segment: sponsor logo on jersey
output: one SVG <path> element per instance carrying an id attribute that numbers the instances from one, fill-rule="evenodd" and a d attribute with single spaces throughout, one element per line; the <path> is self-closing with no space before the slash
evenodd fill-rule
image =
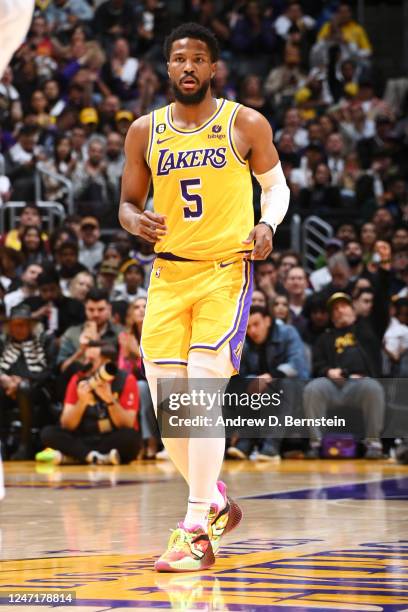
<path id="1" fill-rule="evenodd" d="M 217 169 L 224 167 L 227 163 L 226 156 L 227 147 L 220 147 L 218 148 L 208 148 L 174 152 L 169 149 L 163 149 L 159 151 L 159 157 L 157 171 L 157 176 L 163 176 L 168 175 L 171 171 L 175 170 L 198 167 L 204 167 L 210 165 Z"/>

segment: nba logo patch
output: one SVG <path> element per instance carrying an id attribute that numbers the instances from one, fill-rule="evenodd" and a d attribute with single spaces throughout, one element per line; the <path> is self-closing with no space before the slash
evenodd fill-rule
<path id="1" fill-rule="evenodd" d="M 157 125 L 156 129 L 156 133 L 160 134 L 164 133 L 166 129 L 166 124 L 164 123 L 160 123 L 162 124 Z"/>

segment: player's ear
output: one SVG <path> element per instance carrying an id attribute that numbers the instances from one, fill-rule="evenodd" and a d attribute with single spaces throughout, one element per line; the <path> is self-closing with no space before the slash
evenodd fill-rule
<path id="1" fill-rule="evenodd" d="M 170 78 L 169 67 L 170 62 L 167 62 L 166 66 L 167 64 L 167 73 Z"/>
<path id="2" fill-rule="evenodd" d="M 212 63 L 211 68 L 211 78 L 214 78 L 215 75 L 217 70 L 217 62 L 213 62 L 215 63 Z"/>

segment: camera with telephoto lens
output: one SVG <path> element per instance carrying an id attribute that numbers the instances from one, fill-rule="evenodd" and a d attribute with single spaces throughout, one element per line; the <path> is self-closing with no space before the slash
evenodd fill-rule
<path id="1" fill-rule="evenodd" d="M 111 383 L 114 379 L 117 373 L 118 369 L 114 362 L 107 362 L 98 368 L 98 370 L 87 380 L 91 388 L 94 389 L 102 382 L 106 382 Z"/>

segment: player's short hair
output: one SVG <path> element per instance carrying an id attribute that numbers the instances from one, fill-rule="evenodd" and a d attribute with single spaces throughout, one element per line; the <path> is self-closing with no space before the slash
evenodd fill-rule
<path id="1" fill-rule="evenodd" d="M 169 61 L 172 45 L 175 41 L 186 38 L 196 39 L 204 42 L 207 46 L 209 50 L 212 63 L 213 62 L 217 62 L 219 58 L 219 46 L 216 38 L 212 31 L 201 25 L 196 23 L 190 22 L 181 25 L 173 30 L 165 39 L 163 50 L 166 60 Z"/>

